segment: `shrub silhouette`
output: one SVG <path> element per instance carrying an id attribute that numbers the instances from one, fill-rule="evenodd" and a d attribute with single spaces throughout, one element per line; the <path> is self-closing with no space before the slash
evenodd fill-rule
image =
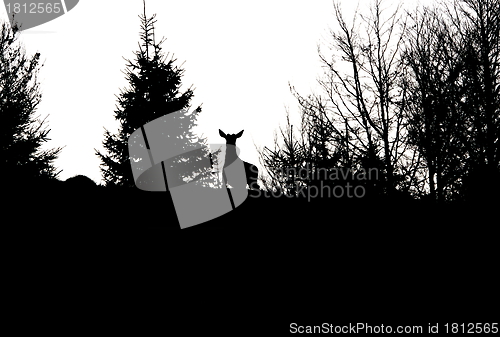
<path id="1" fill-rule="evenodd" d="M 97 187 L 96 183 L 93 180 L 88 177 L 84 175 L 76 175 L 76 176 L 69 178 L 65 181 L 66 188 L 73 189 L 86 189 L 84 190 L 91 189 Z"/>

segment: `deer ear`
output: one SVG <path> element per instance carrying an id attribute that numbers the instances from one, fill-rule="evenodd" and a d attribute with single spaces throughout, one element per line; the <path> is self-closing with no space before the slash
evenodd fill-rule
<path id="1" fill-rule="evenodd" d="M 226 134 L 221 130 L 219 128 L 219 134 L 221 137 L 226 138 Z"/>
<path id="2" fill-rule="evenodd" d="M 236 133 L 236 138 L 237 138 L 241 137 L 244 131 L 243 129 L 242 131 L 240 131 L 237 135 Z"/>

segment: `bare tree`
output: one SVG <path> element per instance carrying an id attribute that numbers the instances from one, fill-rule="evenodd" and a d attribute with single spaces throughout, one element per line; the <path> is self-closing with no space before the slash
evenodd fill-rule
<path id="1" fill-rule="evenodd" d="M 438 201 L 463 198 L 464 188 L 468 189 L 472 185 L 478 185 L 477 176 L 488 177 L 498 175 L 498 140 L 500 120 L 499 115 L 499 63 L 500 55 L 499 40 L 500 26 L 498 1 L 480 0 L 454 1 L 450 6 L 448 2 L 432 8 L 423 7 L 410 14 L 411 28 L 407 30 L 404 57 L 409 69 L 407 78 L 410 98 L 407 107 L 411 143 L 417 146 L 428 171 L 428 182 L 431 197 Z"/>
<path id="2" fill-rule="evenodd" d="M 376 184 L 380 193 L 392 194 L 397 188 L 406 190 L 412 185 L 408 180 L 415 176 L 409 173 L 419 163 L 415 153 L 406 141 L 406 130 L 404 110 L 407 98 L 406 83 L 402 78 L 406 71 L 399 57 L 406 24 L 401 15 L 400 6 L 390 13 L 384 8 L 381 0 L 375 0 L 367 16 L 355 11 L 351 25 L 345 20 L 340 5 L 335 2 L 334 7 L 338 31 L 331 31 L 332 44 L 329 46 L 332 53 L 331 57 L 326 57 L 318 47 L 318 51 L 325 70 L 324 75 L 318 80 L 323 92 L 304 96 L 291 87 L 292 92 L 299 103 L 301 122 L 300 129 L 295 129 L 301 137 L 296 138 L 289 120 L 286 130 L 280 129 L 283 145 L 279 145 L 276 138 L 274 151 L 266 147 L 261 155 L 264 166 L 272 170 L 282 169 L 284 165 L 293 169 L 292 173 L 301 168 L 307 176 L 286 176 L 285 180 L 293 185 L 313 185 L 317 183 L 317 172 L 322 171 L 328 173 L 332 170 L 348 170 L 352 173 L 365 169 L 376 168 L 379 172 L 380 181 Z M 403 174 L 411 178 L 405 180 Z"/>
<path id="3" fill-rule="evenodd" d="M 453 10 L 448 9 L 453 23 L 461 32 L 460 38 L 465 42 L 464 59 L 464 96 L 462 108 L 467 114 L 469 118 L 470 133 L 467 142 L 469 163 L 465 193 L 469 194 L 470 190 L 478 185 L 484 187 L 478 194 L 495 194 L 490 192 L 495 189 L 491 184 L 495 180 L 498 189 L 500 172 L 500 32 L 500 2 L 496 0 L 467 0 L 461 1 L 455 0 Z"/>
<path id="4" fill-rule="evenodd" d="M 462 55 L 463 47 L 460 40 L 456 38 L 457 32 L 442 15 L 438 9 L 424 7 L 409 14 L 411 21 L 411 28 L 406 31 L 404 58 L 409 70 L 407 80 L 407 84 L 409 100 L 406 106 L 410 135 L 409 142 L 417 147 L 421 154 L 427 170 L 428 183 L 431 199 L 439 201 L 450 198 L 458 192 L 456 187 L 464 173 L 462 161 L 465 154 L 466 117 L 458 104 L 461 100 L 463 79 L 461 73 L 464 65 Z"/>
<path id="5" fill-rule="evenodd" d="M 384 174 L 386 182 L 386 192 L 391 193 L 398 186 L 397 175 L 407 159 L 403 110 L 406 103 L 406 89 L 401 78 L 404 71 L 399 57 L 406 24 L 402 17 L 400 6 L 388 14 L 381 0 L 375 0 L 372 4 L 369 14 L 365 15 L 356 11 L 351 24 L 345 21 L 340 5 L 335 2 L 334 7 L 338 30 L 330 32 L 333 41 L 330 47 L 333 56 L 327 57 L 320 51 L 320 56 L 325 68 L 324 78 L 318 80 L 327 96 L 326 106 L 318 105 L 322 100 L 309 101 L 316 108 L 308 110 L 313 114 L 321 115 L 328 121 L 329 129 L 344 148 L 346 162 L 352 162 L 353 157 L 360 159 L 366 164 L 380 167 Z"/>

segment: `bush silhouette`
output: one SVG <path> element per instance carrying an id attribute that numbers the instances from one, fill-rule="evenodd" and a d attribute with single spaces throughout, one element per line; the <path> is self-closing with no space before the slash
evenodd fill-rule
<path id="1" fill-rule="evenodd" d="M 65 182 L 66 187 L 70 189 L 86 189 L 84 190 L 91 189 L 97 187 L 96 183 L 91 179 L 88 177 L 84 175 L 77 175 L 75 176 L 67 179 Z"/>

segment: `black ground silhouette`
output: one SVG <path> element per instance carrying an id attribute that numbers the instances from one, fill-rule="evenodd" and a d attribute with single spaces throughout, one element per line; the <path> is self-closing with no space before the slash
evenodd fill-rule
<path id="1" fill-rule="evenodd" d="M 386 235 L 403 235 L 407 237 L 440 233 L 458 233 L 469 230 L 476 231 L 485 230 L 485 234 L 494 227 L 497 217 L 494 211 L 499 199 L 443 204 L 437 204 L 429 201 L 384 197 L 357 199 L 319 198 L 311 199 L 271 195 L 262 191 L 250 191 L 249 197 L 235 210 L 210 221 L 183 230 L 186 231 L 212 230 L 233 231 L 277 231 L 281 232 L 319 230 L 319 231 L 372 233 L 377 236 Z M 96 229 L 144 228 L 180 231 L 175 211 L 168 192 L 147 192 L 134 188 L 108 188 L 92 184 L 87 177 L 76 177 L 65 182 L 55 181 L 6 192 L 4 204 L 17 221 L 10 221 L 8 226 L 49 228 L 54 227 Z"/>

